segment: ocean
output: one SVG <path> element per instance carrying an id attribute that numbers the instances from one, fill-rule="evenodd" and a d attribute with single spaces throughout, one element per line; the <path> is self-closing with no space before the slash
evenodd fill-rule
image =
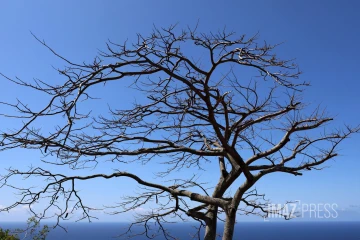
<path id="1" fill-rule="evenodd" d="M 296 222 L 286 221 L 284 222 L 240 222 L 236 227 L 234 239 L 245 240 L 321 240 L 360 240 L 360 222 Z M 115 239 L 129 225 L 125 223 L 68 223 L 65 225 L 67 232 L 60 228 L 52 229 L 48 235 L 47 240 L 83 240 Z M 192 239 L 190 233 L 194 232 L 194 225 L 190 223 L 174 223 L 166 226 L 169 230 L 176 238 L 181 240 Z M 0 222 L 0 227 L 6 229 L 12 229 L 25 226 L 20 223 L 8 223 Z M 144 236 L 139 236 L 132 239 L 147 239 Z M 160 240 L 165 239 L 162 235 L 156 238 Z M 128 239 L 123 237 L 122 239 Z"/>

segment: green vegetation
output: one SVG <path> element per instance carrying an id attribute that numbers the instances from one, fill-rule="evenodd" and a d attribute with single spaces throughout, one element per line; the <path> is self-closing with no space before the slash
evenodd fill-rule
<path id="1" fill-rule="evenodd" d="M 45 240 L 49 232 L 49 228 L 46 224 L 40 230 L 40 222 L 34 217 L 32 217 L 27 220 L 27 226 L 25 230 L 23 229 L 15 229 L 13 232 L 8 229 L 5 230 L 0 228 L 0 240 L 20 240 L 19 236 L 17 235 L 20 233 L 25 233 L 24 239 L 43 240 Z"/>
<path id="2" fill-rule="evenodd" d="M 16 234 L 15 236 L 10 234 L 10 230 L 6 229 L 8 230 L 4 230 L 0 228 L 0 240 L 19 240 L 19 238 L 17 236 Z"/>

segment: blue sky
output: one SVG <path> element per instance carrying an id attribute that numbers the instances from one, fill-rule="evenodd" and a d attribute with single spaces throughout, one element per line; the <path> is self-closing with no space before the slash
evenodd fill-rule
<path id="1" fill-rule="evenodd" d="M 82 1 L 9 1 L 0 2 L 0 72 L 10 76 L 17 76 L 25 80 L 30 80 L 34 77 L 50 81 L 59 81 L 59 76 L 50 66 L 60 67 L 65 64 L 57 59 L 31 36 L 30 31 L 45 41 L 59 53 L 75 62 L 91 61 L 99 49 L 105 49 L 105 43 L 108 39 L 117 42 L 134 39 L 136 33 L 148 34 L 154 26 L 165 27 L 178 22 L 179 27 L 194 26 L 199 20 L 199 30 L 206 32 L 226 28 L 241 34 L 253 35 L 259 31 L 260 39 L 272 43 L 285 42 L 278 49 L 279 55 L 286 58 L 295 58 L 303 73 L 301 79 L 311 82 L 312 87 L 306 91 L 304 98 L 314 104 L 320 104 L 337 117 L 336 125 L 344 123 L 355 125 L 360 123 L 359 103 L 360 99 L 359 91 L 360 87 L 358 68 L 360 63 L 360 32 L 358 25 L 360 18 L 358 11 L 360 5 L 359 1 L 258 1 L 156 1 L 96 1 L 92 0 Z M 341 156 L 326 164 L 331 167 L 321 171 L 305 173 L 301 178 L 278 174 L 268 177 L 258 183 L 258 190 L 266 193 L 271 200 L 281 203 L 287 200 L 300 200 L 305 203 L 337 203 L 344 213 L 343 218 L 349 220 L 360 220 L 360 160 L 359 136 L 355 136 L 341 145 Z M 92 182 L 92 189 L 84 184 L 84 198 L 88 197 L 92 203 L 99 203 L 109 199 L 117 200 L 125 192 L 129 191 L 130 181 L 119 182 L 118 180 Z M 32 96 L 26 91 L 0 78 L 0 101 L 15 101 L 17 97 L 25 100 L 34 107 L 41 107 L 42 96 Z M 0 170 L 10 166 L 24 167 L 38 162 L 39 153 L 20 150 L 0 153 Z M 0 221 L 27 219 L 26 209 L 19 209 L 9 214 L 0 214 Z M 107 88 L 105 94 L 116 100 L 121 95 L 125 100 L 137 98 L 121 90 Z M 13 198 L 11 194 L 0 193 L 0 205 L 4 205 Z M 2 119 L 1 127 L 9 129 L 16 127 L 13 121 Z M 104 221 L 129 219 L 130 216 L 112 218 L 102 215 L 100 219 Z M 109 165 L 105 165 L 92 172 L 109 171 Z M 152 174 L 147 174 L 148 179 L 156 181 Z M 101 102 L 95 104 L 94 108 L 102 108 Z M 103 193 L 94 195 L 95 190 Z M 128 170 L 132 170 L 131 166 L 127 166 Z M 201 173 L 204 178 L 207 173 Z M 65 170 L 70 174 L 76 173 Z"/>

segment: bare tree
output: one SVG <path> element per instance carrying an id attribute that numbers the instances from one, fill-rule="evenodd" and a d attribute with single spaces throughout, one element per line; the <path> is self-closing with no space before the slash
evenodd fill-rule
<path id="1" fill-rule="evenodd" d="M 64 77 L 61 86 L 40 80 L 31 82 L 5 77 L 16 84 L 47 94 L 50 100 L 39 110 L 35 110 L 20 100 L 14 104 L 2 102 L 18 111 L 17 115 L 3 115 L 22 119 L 24 124 L 16 130 L 1 133 L 1 151 L 18 148 L 39 149 L 45 156 L 44 161 L 50 164 L 62 165 L 77 169 L 85 168 L 89 164 L 100 164 L 104 160 L 112 160 L 116 166 L 129 162 L 151 163 L 155 159 L 167 165 L 167 170 L 157 173 L 161 177 L 169 177 L 175 171 L 187 172 L 182 179 L 174 179 L 170 185 L 159 178 L 157 183 L 146 180 L 142 176 L 118 170 L 109 175 L 100 173 L 83 176 L 69 176 L 37 167 L 26 170 L 9 168 L 1 178 L 1 188 L 13 188 L 19 191 L 20 200 L 0 211 L 7 211 L 19 205 L 27 205 L 36 216 L 44 218 L 52 207 L 58 210 L 57 216 L 58 223 L 76 210 L 81 210 L 83 218 L 92 219 L 92 207 L 87 205 L 76 187 L 76 181 L 100 178 L 129 178 L 135 180 L 142 188 L 138 194 L 124 198 L 120 204 L 110 206 L 114 214 L 130 211 L 150 202 L 158 207 L 152 211 L 138 215 L 126 233 L 130 233 L 133 226 L 141 224 L 144 228 L 141 233 L 152 239 L 148 226 L 154 221 L 167 239 L 172 238 L 163 223 L 172 218 L 177 220 L 194 219 L 205 229 L 204 240 L 216 239 L 218 219 L 225 221 L 222 239 L 232 239 L 237 214 L 255 214 L 265 216 L 274 210 L 267 208 L 266 200 L 254 188 L 256 181 L 271 173 L 281 172 L 299 176 L 305 171 L 321 169 L 320 165 L 337 156 L 337 147 L 341 142 L 360 129 L 346 126 L 342 129 L 328 130 L 325 125 L 334 119 L 318 108 L 312 109 L 301 101 L 301 93 L 309 85 L 298 80 L 300 73 L 292 60 L 281 60 L 272 51 L 277 45 L 258 43 L 256 37 L 237 36 L 232 32 L 220 31 L 216 33 L 199 34 L 196 29 L 178 30 L 172 26 L 165 29 L 154 29 L 149 38 L 139 34 L 135 44 L 116 44 L 109 41 L 106 51 L 100 53 L 91 64 L 84 63 L 80 64 L 74 63 L 58 54 L 43 41 L 38 40 L 58 57 L 67 62 L 67 68 L 57 70 Z M 82 112 L 82 103 L 93 98 L 91 89 L 101 87 L 112 81 L 129 81 L 130 86 L 148 99 L 145 103 L 134 103 L 131 108 L 121 109 L 117 106 L 111 106 L 109 115 L 96 115 Z M 208 189 L 197 177 L 197 171 L 213 161 L 218 161 L 217 184 Z M 40 190 L 14 185 L 10 181 L 18 176 L 26 178 L 41 177 L 45 180 Z M 56 124 L 51 132 L 44 133 L 37 122 L 42 118 L 53 119 Z M 40 214 L 32 208 L 39 202 L 46 206 Z M 201 238 L 199 230 L 196 237 Z M 234 188 L 233 194 L 228 190 Z"/>

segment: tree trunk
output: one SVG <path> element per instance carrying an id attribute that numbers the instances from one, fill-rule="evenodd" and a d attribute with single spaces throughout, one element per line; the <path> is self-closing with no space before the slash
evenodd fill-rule
<path id="1" fill-rule="evenodd" d="M 232 240 L 233 238 L 234 231 L 236 219 L 236 211 L 235 209 L 231 209 L 226 215 L 226 220 L 225 224 L 224 229 L 222 240 Z"/>
<path id="2" fill-rule="evenodd" d="M 217 224 L 217 215 L 218 207 L 216 206 L 210 206 L 206 215 L 207 218 L 206 223 L 205 233 L 204 240 L 216 240 Z"/>

